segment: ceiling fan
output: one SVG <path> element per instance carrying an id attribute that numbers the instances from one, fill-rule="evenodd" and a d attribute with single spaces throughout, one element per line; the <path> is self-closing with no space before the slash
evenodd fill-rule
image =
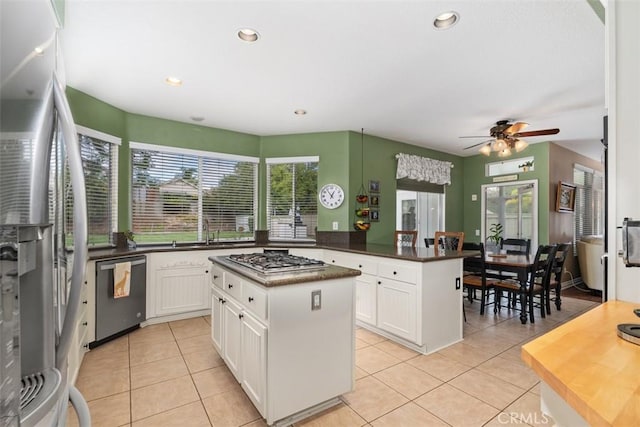
<path id="1" fill-rule="evenodd" d="M 528 147 L 528 143 L 520 138 L 523 137 L 529 137 L 559 134 L 558 128 L 522 132 L 528 125 L 528 123 L 520 122 L 510 123 L 509 120 L 500 120 L 490 130 L 491 139 L 464 148 L 465 150 L 483 145 L 479 151 L 483 154 L 489 156 L 492 151 L 496 151 L 500 157 L 506 157 L 512 154 L 512 150 L 519 152 Z M 462 138 L 485 138 L 485 136 L 463 136 Z"/>

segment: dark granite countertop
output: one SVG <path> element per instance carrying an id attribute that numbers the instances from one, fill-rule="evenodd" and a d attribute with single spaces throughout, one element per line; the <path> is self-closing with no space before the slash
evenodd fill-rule
<path id="1" fill-rule="evenodd" d="M 271 287 L 321 281 L 359 276 L 361 271 L 327 264 L 324 268 L 310 271 L 289 272 L 265 274 L 239 265 L 222 256 L 210 256 L 209 260 L 223 267 L 233 271 L 265 287 Z"/>
<path id="2" fill-rule="evenodd" d="M 369 244 L 364 245 L 332 246 L 309 244 L 302 244 L 295 242 L 276 242 L 266 245 L 257 245 L 253 242 L 245 243 L 231 243 L 204 245 L 205 244 L 177 245 L 174 249 L 171 245 L 139 246 L 134 249 L 122 248 L 124 249 L 112 248 L 93 249 L 89 250 L 89 260 L 97 260 L 152 253 L 201 250 L 255 249 L 275 247 L 280 248 L 314 248 L 340 251 L 365 255 L 377 256 L 417 262 L 427 262 L 460 258 L 477 255 L 477 251 L 466 251 L 460 252 L 439 250 L 437 254 L 434 247 L 427 248 L 423 247 L 411 248 L 407 247 L 397 248 L 391 245 Z"/>

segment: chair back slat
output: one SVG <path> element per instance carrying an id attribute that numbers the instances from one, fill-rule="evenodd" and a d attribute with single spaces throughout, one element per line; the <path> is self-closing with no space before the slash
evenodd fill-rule
<path id="1" fill-rule="evenodd" d="M 503 239 L 501 238 L 500 242 L 500 246 L 501 250 L 505 250 L 507 254 L 520 255 L 524 255 L 529 256 L 531 248 L 531 239 L 507 238 Z"/>
<path id="2" fill-rule="evenodd" d="M 434 237 L 434 245 L 447 250 L 462 251 L 462 247 L 464 242 L 464 232 L 458 232 L 436 231 Z"/>
<path id="3" fill-rule="evenodd" d="M 397 249 L 397 247 L 410 247 L 415 248 L 418 234 L 416 230 L 410 231 L 412 230 L 396 230 L 394 233 L 394 245 Z"/>

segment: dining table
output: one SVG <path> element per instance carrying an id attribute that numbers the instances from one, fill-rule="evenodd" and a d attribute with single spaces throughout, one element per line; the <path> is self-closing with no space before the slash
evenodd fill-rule
<path id="1" fill-rule="evenodd" d="M 493 274 L 490 276 L 501 278 L 501 273 L 515 273 L 520 286 L 519 296 L 521 307 L 520 319 L 522 324 L 527 324 L 527 308 L 526 300 L 527 282 L 534 263 L 534 257 L 530 255 L 498 254 L 489 253 L 485 255 L 485 265 L 488 273 L 492 270 L 498 273 L 497 275 Z"/>

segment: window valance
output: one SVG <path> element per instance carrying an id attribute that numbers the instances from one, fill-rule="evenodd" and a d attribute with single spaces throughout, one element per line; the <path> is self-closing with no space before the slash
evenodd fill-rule
<path id="1" fill-rule="evenodd" d="M 437 160 L 410 154 L 399 153 L 395 156 L 398 160 L 396 179 L 406 178 L 418 181 L 424 181 L 440 185 L 451 184 L 451 177 L 450 170 L 453 166 L 451 162 Z"/>

